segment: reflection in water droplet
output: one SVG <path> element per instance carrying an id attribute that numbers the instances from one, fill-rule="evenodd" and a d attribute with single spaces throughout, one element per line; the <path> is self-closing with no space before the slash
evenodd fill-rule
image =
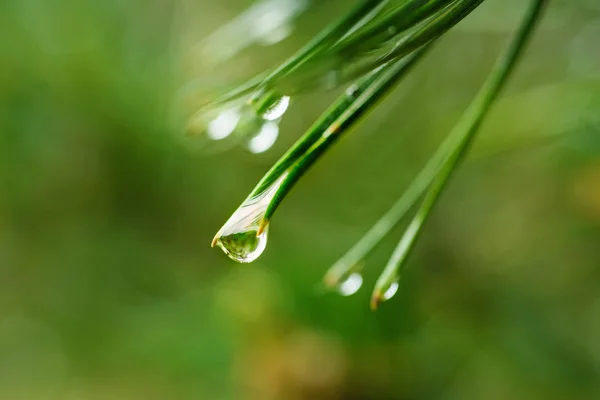
<path id="1" fill-rule="evenodd" d="M 398 282 L 393 282 L 390 286 L 385 292 L 382 297 L 383 300 L 386 301 L 390 299 L 397 293 L 399 286 Z"/>
<path id="2" fill-rule="evenodd" d="M 286 111 L 289 105 L 290 100 L 290 96 L 282 96 L 282 97 L 274 101 L 269 107 L 263 114 L 262 117 L 266 120 L 272 121 L 281 118 Z"/>
<path id="3" fill-rule="evenodd" d="M 257 234 L 268 206 L 288 173 L 286 171 L 270 186 L 260 194 L 250 199 L 246 200 L 242 206 L 236 210 L 222 228 L 218 232 L 213 241 L 213 246 L 216 244 L 234 261 L 242 263 L 249 263 L 257 259 L 264 251 L 267 243 L 268 235 L 268 225 L 260 235 Z"/>
<path id="4" fill-rule="evenodd" d="M 207 136 L 214 140 L 220 140 L 225 138 L 233 132 L 237 125 L 240 120 L 241 116 L 239 109 L 234 108 L 222 111 L 218 116 L 208 124 L 207 131 Z"/>
<path id="5" fill-rule="evenodd" d="M 228 235 L 219 237 L 216 243 L 229 257 L 235 261 L 242 263 L 249 263 L 254 261 L 262 254 L 266 247 L 268 236 L 268 226 L 260 235 L 257 235 L 257 230 L 252 230 L 240 232 L 232 233 Z"/>
<path id="6" fill-rule="evenodd" d="M 261 128 L 257 135 L 250 139 L 247 145 L 249 151 L 255 154 L 261 153 L 266 151 L 273 146 L 278 136 L 279 130 L 278 124 L 274 122 L 266 122 Z"/>
<path id="7" fill-rule="evenodd" d="M 350 296 L 356 293 L 361 287 L 363 282 L 363 278 L 361 274 L 357 273 L 351 273 L 347 278 L 347 279 L 340 283 L 337 288 L 339 293 L 343 296 Z"/>

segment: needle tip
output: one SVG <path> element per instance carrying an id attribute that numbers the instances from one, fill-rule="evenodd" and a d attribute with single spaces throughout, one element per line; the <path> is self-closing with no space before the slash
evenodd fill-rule
<path id="1" fill-rule="evenodd" d="M 381 303 L 383 302 L 383 296 L 379 293 L 374 293 L 371 299 L 370 306 L 370 307 L 372 311 L 376 311 Z"/>
<path id="2" fill-rule="evenodd" d="M 263 219 L 260 223 L 256 234 L 257 237 L 263 234 L 269 223 L 268 221 Z"/>
<path id="3" fill-rule="evenodd" d="M 324 285 L 329 289 L 333 289 L 338 286 L 339 282 L 339 281 L 338 277 L 333 274 L 329 273 L 324 276 L 323 281 Z"/>

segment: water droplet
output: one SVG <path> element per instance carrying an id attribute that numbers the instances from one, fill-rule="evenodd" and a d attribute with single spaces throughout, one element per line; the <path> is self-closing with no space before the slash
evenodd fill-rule
<path id="1" fill-rule="evenodd" d="M 399 287 L 399 283 L 394 281 L 384 293 L 381 300 L 386 301 L 392 298 L 397 292 Z"/>
<path id="2" fill-rule="evenodd" d="M 236 130 L 243 139 L 249 151 L 255 154 L 261 153 L 266 151 L 274 145 L 279 133 L 279 128 L 278 123 L 288 108 L 290 100 L 289 96 L 278 96 L 271 93 L 266 93 L 257 92 L 245 106 L 241 120 L 238 124 Z"/>
<path id="3" fill-rule="evenodd" d="M 179 120 L 183 123 L 177 126 L 178 131 L 185 134 L 180 137 L 183 145 L 194 151 L 200 151 L 206 153 L 220 153 L 229 150 L 240 143 L 241 138 L 235 134 L 242 122 L 243 116 L 240 104 L 225 107 L 201 109 L 189 116 L 185 116 Z"/>
<path id="4" fill-rule="evenodd" d="M 236 232 L 221 236 L 217 239 L 216 244 L 233 260 L 242 263 L 249 263 L 254 261 L 262 254 L 266 247 L 268 236 L 268 226 L 261 234 L 257 234 L 257 230 L 252 230 Z"/>
<path id="5" fill-rule="evenodd" d="M 278 136 L 279 131 L 279 127 L 277 123 L 269 121 L 264 124 L 263 125 L 256 135 L 251 138 L 250 139 L 247 144 L 249 151 L 255 154 L 261 153 L 266 151 L 273 146 Z"/>
<path id="6" fill-rule="evenodd" d="M 339 293 L 343 296 L 350 296 L 356 293 L 361 287 L 363 283 L 363 276 L 359 273 L 352 273 L 343 281 L 338 285 L 337 289 Z"/>
<path id="7" fill-rule="evenodd" d="M 358 85 L 354 84 L 347 88 L 345 92 L 346 96 L 350 97 L 354 97 L 358 91 L 359 89 Z"/>
<path id="8" fill-rule="evenodd" d="M 266 210 L 286 176 L 288 172 L 285 172 L 265 190 L 261 193 L 253 197 L 246 200 L 233 214 L 218 232 L 213 241 L 213 246 L 218 245 L 232 260 L 242 263 L 249 263 L 257 259 L 264 251 L 267 243 L 268 235 L 268 224 L 259 235 L 259 230 L 263 220 Z"/>
<path id="9" fill-rule="evenodd" d="M 186 122 L 185 129 L 187 135 L 196 147 L 200 144 L 204 150 L 227 149 L 235 145 L 241 145 L 247 147 L 249 151 L 256 154 L 264 152 L 271 148 L 277 139 L 279 132 L 278 123 L 289 107 L 290 97 L 276 94 L 272 92 L 265 92 L 261 89 L 252 96 L 236 100 L 224 105 L 214 107 L 206 106 L 187 116 L 181 115 Z"/>
<path id="10" fill-rule="evenodd" d="M 184 116 L 185 120 L 185 128 L 186 137 L 196 140 L 205 141 L 208 143 L 213 142 L 225 142 L 225 139 L 233 139 L 233 134 L 243 122 L 244 118 L 244 109 L 239 103 L 235 103 L 219 107 L 202 107 L 188 116 Z"/>
<path id="11" fill-rule="evenodd" d="M 270 104 L 266 110 L 262 115 L 263 119 L 270 121 L 276 120 L 282 117 L 287 110 L 289 106 L 290 98 L 289 96 L 283 96 L 276 99 Z"/>
<path id="12" fill-rule="evenodd" d="M 237 125 L 240 120 L 241 116 L 240 112 L 238 108 L 234 108 L 230 109 L 227 109 L 221 112 L 218 117 L 211 121 L 208 125 L 206 133 L 209 138 L 215 140 L 220 140 L 225 138 L 231 134 L 235 129 Z"/>

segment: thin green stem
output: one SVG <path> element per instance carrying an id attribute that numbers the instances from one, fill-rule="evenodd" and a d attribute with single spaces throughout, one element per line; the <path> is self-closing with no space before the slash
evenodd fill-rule
<path id="1" fill-rule="evenodd" d="M 290 95 L 322 83 L 323 78 L 333 72 L 337 84 L 353 80 L 366 74 L 370 71 L 391 61 L 399 59 L 407 55 L 444 34 L 478 6 L 484 0 L 411 0 L 394 11 L 371 24 L 366 23 L 364 19 L 373 20 L 387 0 L 372 0 L 359 4 L 348 14 L 338 22 L 327 28 L 289 59 L 271 73 L 257 77 L 219 99 L 212 104 L 220 104 L 254 92 L 251 103 L 258 101 L 270 91 L 276 88 Z M 398 42 L 389 50 L 384 50 L 384 44 L 389 46 L 392 39 Z M 351 30 L 362 24 L 366 25 L 364 29 L 350 34 Z M 390 27 L 394 33 L 386 32 Z"/>
<path id="2" fill-rule="evenodd" d="M 360 3 L 356 6 L 345 16 L 337 22 L 329 26 L 316 36 L 293 56 L 277 68 L 264 80 L 263 84 L 267 85 L 279 77 L 289 73 L 301 65 L 305 63 L 325 49 L 332 45 L 350 29 L 364 18 L 364 16 L 379 6 L 384 0 L 367 0 Z"/>
<path id="3" fill-rule="evenodd" d="M 285 169 L 287 175 L 280 185 L 268 206 L 259 228 L 259 234 L 268 224 L 273 214 L 287 194 L 304 173 L 352 126 L 371 109 L 373 105 L 381 99 L 421 58 L 425 53 L 428 47 L 416 51 L 402 59 L 380 68 L 364 79 L 355 87 L 351 87 L 347 94 L 342 97 L 339 102 L 342 106 L 328 113 L 309 130 L 307 135 L 316 139 L 297 160 Z M 349 96 L 354 99 L 350 104 L 343 104 Z M 327 124 L 320 121 L 331 121 L 331 114 L 338 116 Z"/>
<path id="4" fill-rule="evenodd" d="M 287 170 L 295 163 L 299 161 L 320 138 L 325 131 L 357 100 L 354 96 L 343 95 L 332 105 L 282 157 L 276 162 L 260 181 L 248 197 L 253 198 L 261 194 L 265 190 Z M 358 91 L 363 91 L 371 85 L 378 75 L 374 72 L 361 80 L 357 85 Z"/>
<path id="5" fill-rule="evenodd" d="M 289 95 L 313 86 L 322 84 L 324 77 L 332 77 L 336 84 L 354 80 L 391 61 L 402 58 L 442 35 L 455 25 L 478 6 L 484 0 L 411 0 L 371 24 L 388 0 L 369 0 L 358 4 L 354 9 L 338 22 L 329 26 L 289 59 L 270 73 L 258 76 L 213 102 L 213 105 L 224 103 L 254 92 L 249 103 L 260 102 L 263 96 L 270 96 L 272 91 L 282 91 Z M 397 41 L 390 50 L 385 48 L 393 44 L 392 40 Z"/>
<path id="6" fill-rule="evenodd" d="M 456 140 L 455 136 L 449 134 L 423 168 L 397 201 L 348 252 L 335 262 L 325 275 L 324 282 L 330 288 L 334 288 L 352 272 L 354 272 L 361 266 L 362 262 L 390 232 L 416 203 L 438 173 L 440 166 L 446 157 L 452 145 Z"/>
<path id="7" fill-rule="evenodd" d="M 392 48 L 387 50 L 383 48 L 378 51 L 359 57 L 353 62 L 348 63 L 348 49 L 345 48 L 333 55 L 327 55 L 331 60 L 329 64 L 341 61 L 347 63 L 339 72 L 339 81 L 345 81 L 353 79 L 373 69 L 390 61 L 403 57 L 444 34 L 479 6 L 484 0 L 455 0 L 443 8 L 439 8 L 424 20 L 416 24 L 400 34 Z M 324 66 L 331 71 L 332 65 Z"/>
<path id="8" fill-rule="evenodd" d="M 385 293 L 399 278 L 400 273 L 414 245 L 440 196 L 456 169 L 467 153 L 485 117 L 504 86 L 522 54 L 538 22 L 548 0 L 532 0 L 525 18 L 508 49 L 507 53 L 501 58 L 471 105 L 465 113 L 454 130 L 463 134 L 457 134 L 458 138 L 452 150 L 445 160 L 426 194 L 420 207 L 405 232 L 383 272 L 377 281 L 371 301 L 371 305 L 374 310 L 384 299 Z"/>
<path id="9" fill-rule="evenodd" d="M 239 87 L 217 99 L 213 104 L 222 104 L 230 101 L 252 92 L 260 88 L 270 86 L 273 82 L 290 73 L 331 46 L 336 42 L 349 30 L 363 19 L 365 15 L 378 7 L 387 0 L 362 0 L 344 16 L 338 21 L 328 26 L 287 60 L 270 73 L 258 75 Z"/>
<path id="10" fill-rule="evenodd" d="M 383 17 L 375 24 L 344 39 L 334 47 L 339 51 L 344 51 L 358 47 L 363 48 L 372 42 L 380 43 L 391 38 L 429 17 L 439 10 L 455 0 L 413 0 L 400 5 L 394 10 Z"/>
<path id="11" fill-rule="evenodd" d="M 385 62 L 408 53 L 428 42 L 442 35 L 462 20 L 481 4 L 484 0 L 459 0 L 450 4 L 441 11 L 425 22 L 423 24 L 401 40 L 392 51 L 380 59 L 379 62 Z"/>

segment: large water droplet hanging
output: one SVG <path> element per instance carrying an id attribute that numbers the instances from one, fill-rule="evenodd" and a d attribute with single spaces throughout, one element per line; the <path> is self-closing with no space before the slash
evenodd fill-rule
<path id="1" fill-rule="evenodd" d="M 217 239 L 216 244 L 234 261 L 242 263 L 249 263 L 254 261 L 262 254 L 266 247 L 268 238 L 268 225 L 267 228 L 260 234 L 255 230 L 236 232 L 221 236 Z"/>
<path id="2" fill-rule="evenodd" d="M 359 273 L 351 273 L 346 279 L 339 283 L 337 287 L 337 291 L 343 296 L 350 296 L 356 293 L 361 287 L 363 283 L 363 276 Z"/>
<path id="3" fill-rule="evenodd" d="M 234 261 L 242 263 L 249 263 L 257 259 L 264 251 L 267 243 L 268 235 L 268 223 L 260 233 L 261 226 L 264 222 L 263 219 L 267 208 L 288 173 L 285 172 L 265 190 L 261 193 L 253 197 L 246 200 L 234 213 L 218 232 L 213 241 L 212 246 L 217 245 Z"/>

